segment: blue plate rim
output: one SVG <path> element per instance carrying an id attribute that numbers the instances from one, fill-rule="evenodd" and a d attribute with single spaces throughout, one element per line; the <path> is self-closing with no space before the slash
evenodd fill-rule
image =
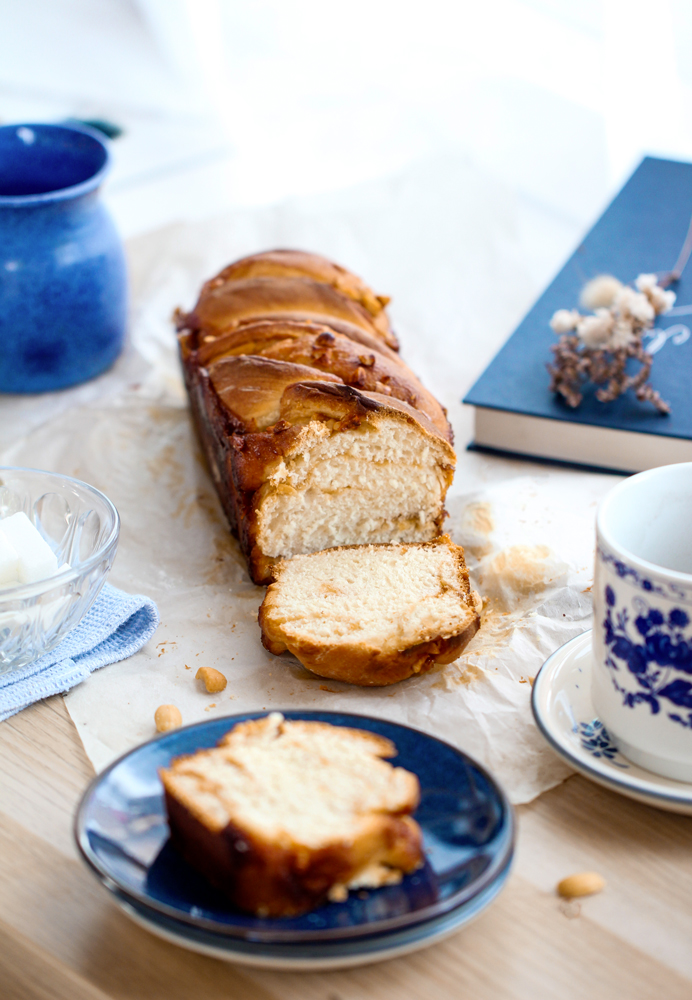
<path id="1" fill-rule="evenodd" d="M 495 900 L 505 887 L 511 873 L 513 856 L 510 856 L 502 870 L 498 872 L 495 879 L 480 892 L 451 910 L 431 920 L 365 939 L 349 939 L 342 941 L 325 941 L 293 945 L 242 941 L 163 917 L 148 907 L 133 903 L 118 891 L 113 893 L 120 908 L 131 907 L 144 920 L 168 930 L 168 923 L 180 924 L 179 928 L 175 928 L 171 931 L 191 942 L 211 945 L 226 952 L 231 956 L 239 953 L 260 958 L 269 956 L 300 959 L 309 961 L 312 956 L 316 959 L 346 957 L 364 953 L 375 953 L 417 941 L 432 939 L 432 945 L 438 934 L 460 929 L 486 909 Z M 213 940 L 204 942 L 203 935 Z M 314 956 L 308 955 L 307 951 L 315 951 Z"/>
<path id="2" fill-rule="evenodd" d="M 89 869 L 110 892 L 116 887 L 119 893 L 133 902 L 151 909 L 165 917 L 193 927 L 220 934 L 232 939 L 250 939 L 267 943 L 291 943 L 366 938 L 393 930 L 427 922 L 464 904 L 484 890 L 513 858 L 516 838 L 516 821 L 513 808 L 503 788 L 489 771 L 472 757 L 448 742 L 411 726 L 370 715 L 340 711 L 277 708 L 270 711 L 282 713 L 285 718 L 311 719 L 316 716 L 332 715 L 363 722 L 384 723 L 408 731 L 451 750 L 479 771 L 494 789 L 503 806 L 507 822 L 504 850 L 495 857 L 480 878 L 445 899 L 410 913 L 373 922 L 365 926 L 311 930 L 260 930 L 217 923 L 202 917 L 192 917 L 123 885 L 99 863 L 99 859 L 90 849 L 84 833 L 85 811 L 96 788 L 112 771 L 132 755 L 151 745 L 173 738 L 175 734 L 205 728 L 224 719 L 232 726 L 239 722 L 265 717 L 271 713 L 265 710 L 233 714 L 193 723 L 170 732 L 160 734 L 126 751 L 93 778 L 83 793 L 75 814 L 73 834 L 79 854 Z"/>

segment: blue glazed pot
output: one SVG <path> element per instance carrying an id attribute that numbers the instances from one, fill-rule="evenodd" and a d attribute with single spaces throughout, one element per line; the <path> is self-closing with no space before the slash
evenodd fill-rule
<path id="1" fill-rule="evenodd" d="M 108 149 L 97 133 L 87 128 L 58 125 L 36 124 L 0 127 L 0 392 L 27 393 L 55 390 L 91 379 L 112 365 L 122 349 L 126 327 L 127 305 L 126 267 L 122 244 L 109 215 L 98 199 L 98 190 L 111 164 Z"/>

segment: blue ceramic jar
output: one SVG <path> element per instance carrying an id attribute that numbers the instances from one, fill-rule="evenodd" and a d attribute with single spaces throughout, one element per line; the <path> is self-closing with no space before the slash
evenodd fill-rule
<path id="1" fill-rule="evenodd" d="M 0 127 L 0 392 L 25 393 L 59 389 L 88 380 L 110 367 L 122 349 L 126 329 L 127 287 L 124 250 L 111 219 L 98 197 L 98 190 L 109 167 L 109 151 L 97 133 L 87 128 L 58 125 L 34 124 Z"/>

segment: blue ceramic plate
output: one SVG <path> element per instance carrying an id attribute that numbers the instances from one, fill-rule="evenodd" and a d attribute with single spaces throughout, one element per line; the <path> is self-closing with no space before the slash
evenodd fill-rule
<path id="1" fill-rule="evenodd" d="M 420 950 L 446 938 L 474 920 L 500 893 L 508 877 L 510 863 L 483 891 L 450 912 L 421 924 L 393 932 L 337 942 L 321 941 L 310 944 L 267 944 L 241 940 L 194 927 L 160 915 L 146 907 L 122 898 L 116 890 L 114 894 L 117 903 L 130 918 L 150 932 L 181 947 L 227 961 L 262 968 L 293 971 L 314 971 L 350 967 L 382 961 Z"/>
<path id="2" fill-rule="evenodd" d="M 305 943 L 362 938 L 406 928 L 447 914 L 486 890 L 507 867 L 513 852 L 514 825 L 512 810 L 502 790 L 481 766 L 449 744 L 410 728 L 382 720 L 346 713 L 285 711 L 285 718 L 311 720 L 372 731 L 392 740 L 398 749 L 396 764 L 418 774 L 422 800 L 415 816 L 423 831 L 427 863 L 399 885 L 350 894 L 345 902 L 328 904 L 302 916 L 290 918 L 256 918 L 233 909 L 227 900 L 186 864 L 170 846 L 159 768 L 168 765 L 173 757 L 214 746 L 235 723 L 261 717 L 267 713 L 250 713 L 217 719 L 167 733 L 131 751 L 99 775 L 86 791 L 77 814 L 74 834 L 83 857 L 102 882 L 121 897 L 165 917 L 196 928 L 253 942 L 276 943 Z"/>

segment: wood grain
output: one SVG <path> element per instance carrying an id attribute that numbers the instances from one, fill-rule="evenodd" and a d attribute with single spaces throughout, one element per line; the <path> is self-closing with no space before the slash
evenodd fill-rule
<path id="1" fill-rule="evenodd" d="M 447 941 L 418 954 L 355 970 L 307 977 L 293 974 L 258 973 L 254 976 L 278 996 L 320 1000 L 329 996 L 350 1000 L 417 998 L 452 1000 L 467 996 L 479 1000 L 509 1000 L 529 998 L 572 1000 L 589 996 L 650 1000 L 664 996 L 689 999 L 691 983 L 594 925 L 587 915 L 568 920 L 559 912 L 554 895 L 540 892 L 515 875 L 499 901 L 474 923 Z"/>
<path id="2" fill-rule="evenodd" d="M 173 1000 L 237 998 L 245 1000 L 453 1000 L 467 996 L 480 1000 L 572 1000 L 596 993 L 600 1000 L 612 998 L 686 1000 L 692 995 L 692 820 L 655 810 L 622 798 L 576 776 L 520 811 L 517 866 L 505 892 L 476 922 L 444 942 L 411 956 L 353 970 L 304 974 L 250 970 L 190 953 L 153 937 L 126 919 L 77 858 L 70 833 L 74 808 L 93 772 L 60 697 L 31 707 L 0 726 L 0 996 L 5 1000 Z M 568 873 L 588 869 L 599 871 L 608 881 L 603 894 L 568 905 L 555 895 L 555 884 Z"/>
<path id="3" fill-rule="evenodd" d="M 61 697 L 57 696 L 34 705 L 0 724 L 0 810 L 69 856 L 75 856 L 70 819 L 78 800 L 94 773 Z"/>
<path id="4" fill-rule="evenodd" d="M 91 985 L 75 972 L 15 930 L 11 926 L 0 920 L 0 982 L 3 1000 L 108 1000 L 108 995 Z"/>

